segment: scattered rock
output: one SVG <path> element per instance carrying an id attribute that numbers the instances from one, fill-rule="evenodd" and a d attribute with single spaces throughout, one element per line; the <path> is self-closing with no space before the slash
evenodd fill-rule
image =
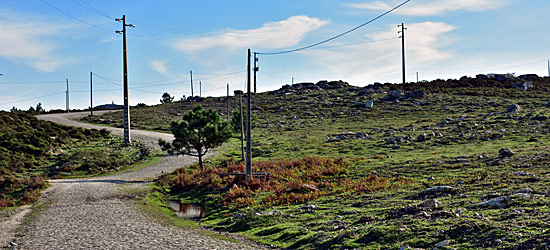
<path id="1" fill-rule="evenodd" d="M 507 207 L 506 202 L 508 198 L 507 196 L 502 196 L 500 197 L 494 198 L 487 201 L 482 202 L 475 204 L 475 207 L 486 208 L 494 208 L 501 209 Z"/>
<path id="2" fill-rule="evenodd" d="M 303 206 L 300 208 L 306 212 L 312 212 L 318 208 L 318 206 L 316 205 L 307 205 Z"/>
<path id="3" fill-rule="evenodd" d="M 455 194 L 456 192 L 456 188 L 449 186 L 435 186 L 426 189 L 419 193 L 418 197 L 435 197 L 440 196 L 446 194 Z"/>
<path id="4" fill-rule="evenodd" d="M 394 99 L 398 99 L 401 98 L 403 94 L 403 90 L 391 90 L 390 93 L 391 97 L 396 98 Z"/>
<path id="5" fill-rule="evenodd" d="M 284 214 L 282 213 L 284 212 L 282 212 L 278 210 L 271 210 L 273 211 L 268 211 L 263 213 L 263 215 L 279 216 Z"/>
<path id="6" fill-rule="evenodd" d="M 523 189 L 522 189 L 516 192 L 516 194 L 520 193 L 529 194 L 533 193 L 533 190 L 529 188 L 525 188 Z"/>
<path id="7" fill-rule="evenodd" d="M 434 246 L 440 248 L 446 247 L 450 245 L 450 240 L 444 240 L 440 242 L 439 242 Z"/>
<path id="8" fill-rule="evenodd" d="M 532 175 L 532 173 L 524 171 L 517 171 L 513 173 L 512 174 L 512 175 L 517 176 L 528 176 Z"/>
<path id="9" fill-rule="evenodd" d="M 430 199 L 425 201 L 419 206 L 425 207 L 423 208 L 434 209 L 442 206 L 441 202 L 440 202 L 435 199 Z"/>
<path id="10" fill-rule="evenodd" d="M 373 100 L 369 100 L 365 102 L 365 107 L 368 108 L 372 108 L 373 106 L 373 102 L 374 104 Z"/>
<path id="11" fill-rule="evenodd" d="M 513 156 L 515 154 L 511 149 L 507 148 L 503 148 L 499 150 L 499 154 L 501 158 L 505 158 Z"/>
<path id="12" fill-rule="evenodd" d="M 505 112 L 510 113 L 517 113 L 522 111 L 521 107 L 517 104 L 512 104 L 507 107 L 507 111 Z"/>

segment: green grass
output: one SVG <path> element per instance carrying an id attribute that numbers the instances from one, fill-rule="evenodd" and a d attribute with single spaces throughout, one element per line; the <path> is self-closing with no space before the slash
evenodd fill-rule
<path id="1" fill-rule="evenodd" d="M 342 89 L 295 94 L 286 97 L 265 93 L 255 95 L 253 100 L 259 111 L 258 125 L 253 131 L 253 162 L 300 160 L 304 157 L 344 158 L 351 161 L 347 176 L 352 182 L 373 174 L 386 178 L 406 178 L 410 183 L 393 188 L 361 193 L 348 192 L 319 197 L 304 203 L 275 206 L 265 201 L 271 191 L 254 193 L 246 205 L 223 204 L 228 191 L 209 189 L 177 188 L 178 173 L 170 174 L 157 181 L 171 180 L 161 192 L 169 198 L 204 203 L 209 209 L 209 215 L 201 219 L 201 223 L 219 231 L 235 232 L 261 243 L 274 245 L 284 248 L 313 249 L 339 248 L 382 249 L 398 249 L 403 246 L 432 249 L 438 242 L 449 239 L 451 247 L 461 249 L 544 248 L 549 246 L 548 207 L 550 200 L 550 156 L 550 108 L 544 106 L 550 86 L 548 79 L 534 82 L 536 87 L 525 92 L 510 88 L 512 82 L 503 84 L 488 81 L 470 82 L 441 81 L 432 83 L 382 86 L 382 91 L 398 88 L 409 90 L 422 90 L 429 93 L 420 99 L 375 102 L 373 109 L 353 107 L 355 103 L 384 98 L 387 94 L 381 92 L 359 97 L 356 90 Z M 175 114 L 192 108 L 193 103 L 178 102 L 173 104 L 148 107 L 134 113 L 135 120 L 143 120 L 140 127 L 166 129 L 170 120 L 179 118 Z M 234 138 L 220 147 L 218 155 L 210 159 L 212 165 L 223 170 L 229 160 L 240 160 L 240 140 Z M 456 188 L 456 192 L 434 197 L 442 204 L 434 209 L 420 209 L 416 206 L 430 198 L 419 197 L 419 193 L 427 187 L 449 185 Z M 505 209 L 479 209 L 475 204 L 485 200 L 488 195 L 509 197 Z M 370 137 L 365 139 L 346 139 L 328 142 L 344 132 L 365 133 Z M 200 103 L 223 112 L 226 102 L 221 98 L 212 98 Z M 527 199 L 513 195 L 524 187 L 534 190 L 533 196 Z M 515 114 L 505 113 L 507 106 L 514 103 L 521 105 L 523 112 Z M 500 158 L 498 152 L 502 148 L 511 148 L 516 154 L 510 158 Z M 184 171 L 189 176 L 199 172 L 195 165 Z M 421 141 L 416 138 L 424 132 L 427 140 Z M 318 206 L 311 211 L 303 208 L 307 205 Z M 527 171 L 529 175 L 520 175 L 518 171 Z M 163 117 L 152 117 L 162 113 Z"/>
<path id="2" fill-rule="evenodd" d="M 45 121 L 39 120 L 32 116 L 22 113 L 16 113 L 0 112 L 0 174 L 0 208 L 30 204 L 38 199 L 41 190 L 47 187 L 47 178 L 68 178 L 98 176 L 121 171 L 131 167 L 138 168 L 140 163 L 148 159 L 150 152 L 143 145 L 136 143 L 129 145 L 124 145 L 120 139 L 111 135 L 106 130 L 86 129 L 65 126 Z"/>

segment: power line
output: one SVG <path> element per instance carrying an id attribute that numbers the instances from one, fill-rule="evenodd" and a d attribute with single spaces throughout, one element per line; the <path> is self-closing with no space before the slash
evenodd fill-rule
<path id="1" fill-rule="evenodd" d="M 93 27 L 103 30 L 107 31 L 111 31 L 112 30 L 108 29 L 92 24 L 89 23 L 70 14 L 60 9 L 49 3 L 44 0 L 39 0 L 42 2 L 55 10 L 80 22 L 90 26 Z"/>
<path id="2" fill-rule="evenodd" d="M 26 101 L 40 98 L 47 97 L 64 93 L 67 93 L 64 91 L 60 91 L 62 92 L 58 92 L 46 95 L 24 99 L 16 101 L 13 101 L 5 103 L 0 103 L 0 105 L 2 105 L 13 104 L 22 102 Z"/>
<path id="3" fill-rule="evenodd" d="M 75 0 L 71 0 L 75 3 L 96 14 L 104 17 L 112 21 L 114 18 L 95 8 L 89 4 L 85 2 L 82 0 L 77 1 Z"/>
<path id="4" fill-rule="evenodd" d="M 357 45 L 373 43 L 397 39 L 400 37 L 393 37 L 391 38 L 381 39 L 377 40 L 373 40 L 369 41 L 361 42 L 346 44 L 330 46 L 321 47 L 317 48 L 313 48 L 316 49 L 328 49 L 332 48 L 345 47 Z"/>
<path id="5" fill-rule="evenodd" d="M 493 71 L 507 69 L 513 68 L 521 66 L 529 65 L 541 62 L 546 61 L 546 59 L 542 60 L 538 60 L 525 63 L 521 64 L 507 66 L 505 67 L 489 69 L 481 69 L 476 71 L 462 72 L 421 72 L 419 73 L 426 74 L 434 75 L 441 74 L 465 74 L 482 72 L 487 71 Z"/>
<path id="6" fill-rule="evenodd" d="M 319 42 L 310 45 L 295 49 L 277 52 L 262 53 L 258 52 L 257 54 L 266 55 L 276 55 L 290 53 L 299 51 L 311 48 L 328 42 L 336 39 L 354 31 L 364 26 L 369 24 L 386 15 L 390 13 L 404 5 L 410 1 L 411 0 L 406 0 L 406 1 L 393 8 L 374 18 L 362 24 L 351 29 L 340 34 Z"/>

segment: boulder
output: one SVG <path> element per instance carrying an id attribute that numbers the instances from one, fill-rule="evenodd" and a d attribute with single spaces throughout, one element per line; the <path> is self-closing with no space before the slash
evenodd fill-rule
<path id="1" fill-rule="evenodd" d="M 507 196 L 503 196 L 495 198 L 482 202 L 478 203 L 475 205 L 476 207 L 485 208 L 496 208 L 501 209 L 507 207 L 506 202 L 508 198 Z"/>
<path id="2" fill-rule="evenodd" d="M 440 202 L 435 199 L 430 199 L 425 201 L 419 206 L 425 207 L 423 208 L 434 209 L 442 206 L 441 202 Z"/>
<path id="3" fill-rule="evenodd" d="M 504 158 L 513 156 L 515 154 L 511 149 L 507 148 L 503 148 L 499 150 L 499 152 L 500 158 Z"/>
<path id="4" fill-rule="evenodd" d="M 449 186 L 435 186 L 426 189 L 419 193 L 418 197 L 428 197 L 426 196 L 432 197 L 439 196 L 445 194 L 452 194 L 456 193 L 456 188 Z"/>
<path id="5" fill-rule="evenodd" d="M 369 100 L 365 102 L 365 107 L 368 108 L 372 108 L 373 106 L 373 102 L 374 104 L 373 100 Z"/>
<path id="6" fill-rule="evenodd" d="M 522 111 L 521 107 L 517 104 L 512 104 L 508 106 L 507 107 L 507 111 L 505 112 L 510 113 L 517 113 Z"/>
<path id="7" fill-rule="evenodd" d="M 391 90 L 390 93 L 391 97 L 396 98 L 394 99 L 398 99 L 402 97 L 403 95 L 403 90 Z"/>

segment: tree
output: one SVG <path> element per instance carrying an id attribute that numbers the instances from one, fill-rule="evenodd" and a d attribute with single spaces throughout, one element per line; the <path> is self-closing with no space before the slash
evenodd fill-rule
<path id="1" fill-rule="evenodd" d="M 159 139 L 159 144 L 163 150 L 171 154 L 184 154 L 198 157 L 200 168 L 203 169 L 202 157 L 210 150 L 228 140 L 232 135 L 231 126 L 221 118 L 217 111 L 212 109 L 205 110 L 199 105 L 193 108 L 193 110 L 183 115 L 182 120 L 172 122 L 170 129 L 175 138 L 172 143 Z"/>
<path id="2" fill-rule="evenodd" d="M 44 113 L 45 111 L 43 108 L 41 103 L 39 102 L 36 106 L 36 112 L 40 114 L 40 113 Z"/>
<path id="3" fill-rule="evenodd" d="M 163 92 L 162 99 L 160 99 L 161 104 L 167 103 L 171 103 L 173 101 L 174 97 L 170 96 L 171 95 L 167 92 L 165 92 L 164 94 Z"/>
<path id="4" fill-rule="evenodd" d="M 231 121 L 231 125 L 233 128 L 235 132 L 240 132 L 241 128 L 241 119 L 240 110 L 237 110 L 232 112 Z M 256 114 L 252 112 L 251 117 L 251 128 L 255 128 L 258 118 Z M 243 110 L 243 123 L 246 129 L 247 111 Z"/>

